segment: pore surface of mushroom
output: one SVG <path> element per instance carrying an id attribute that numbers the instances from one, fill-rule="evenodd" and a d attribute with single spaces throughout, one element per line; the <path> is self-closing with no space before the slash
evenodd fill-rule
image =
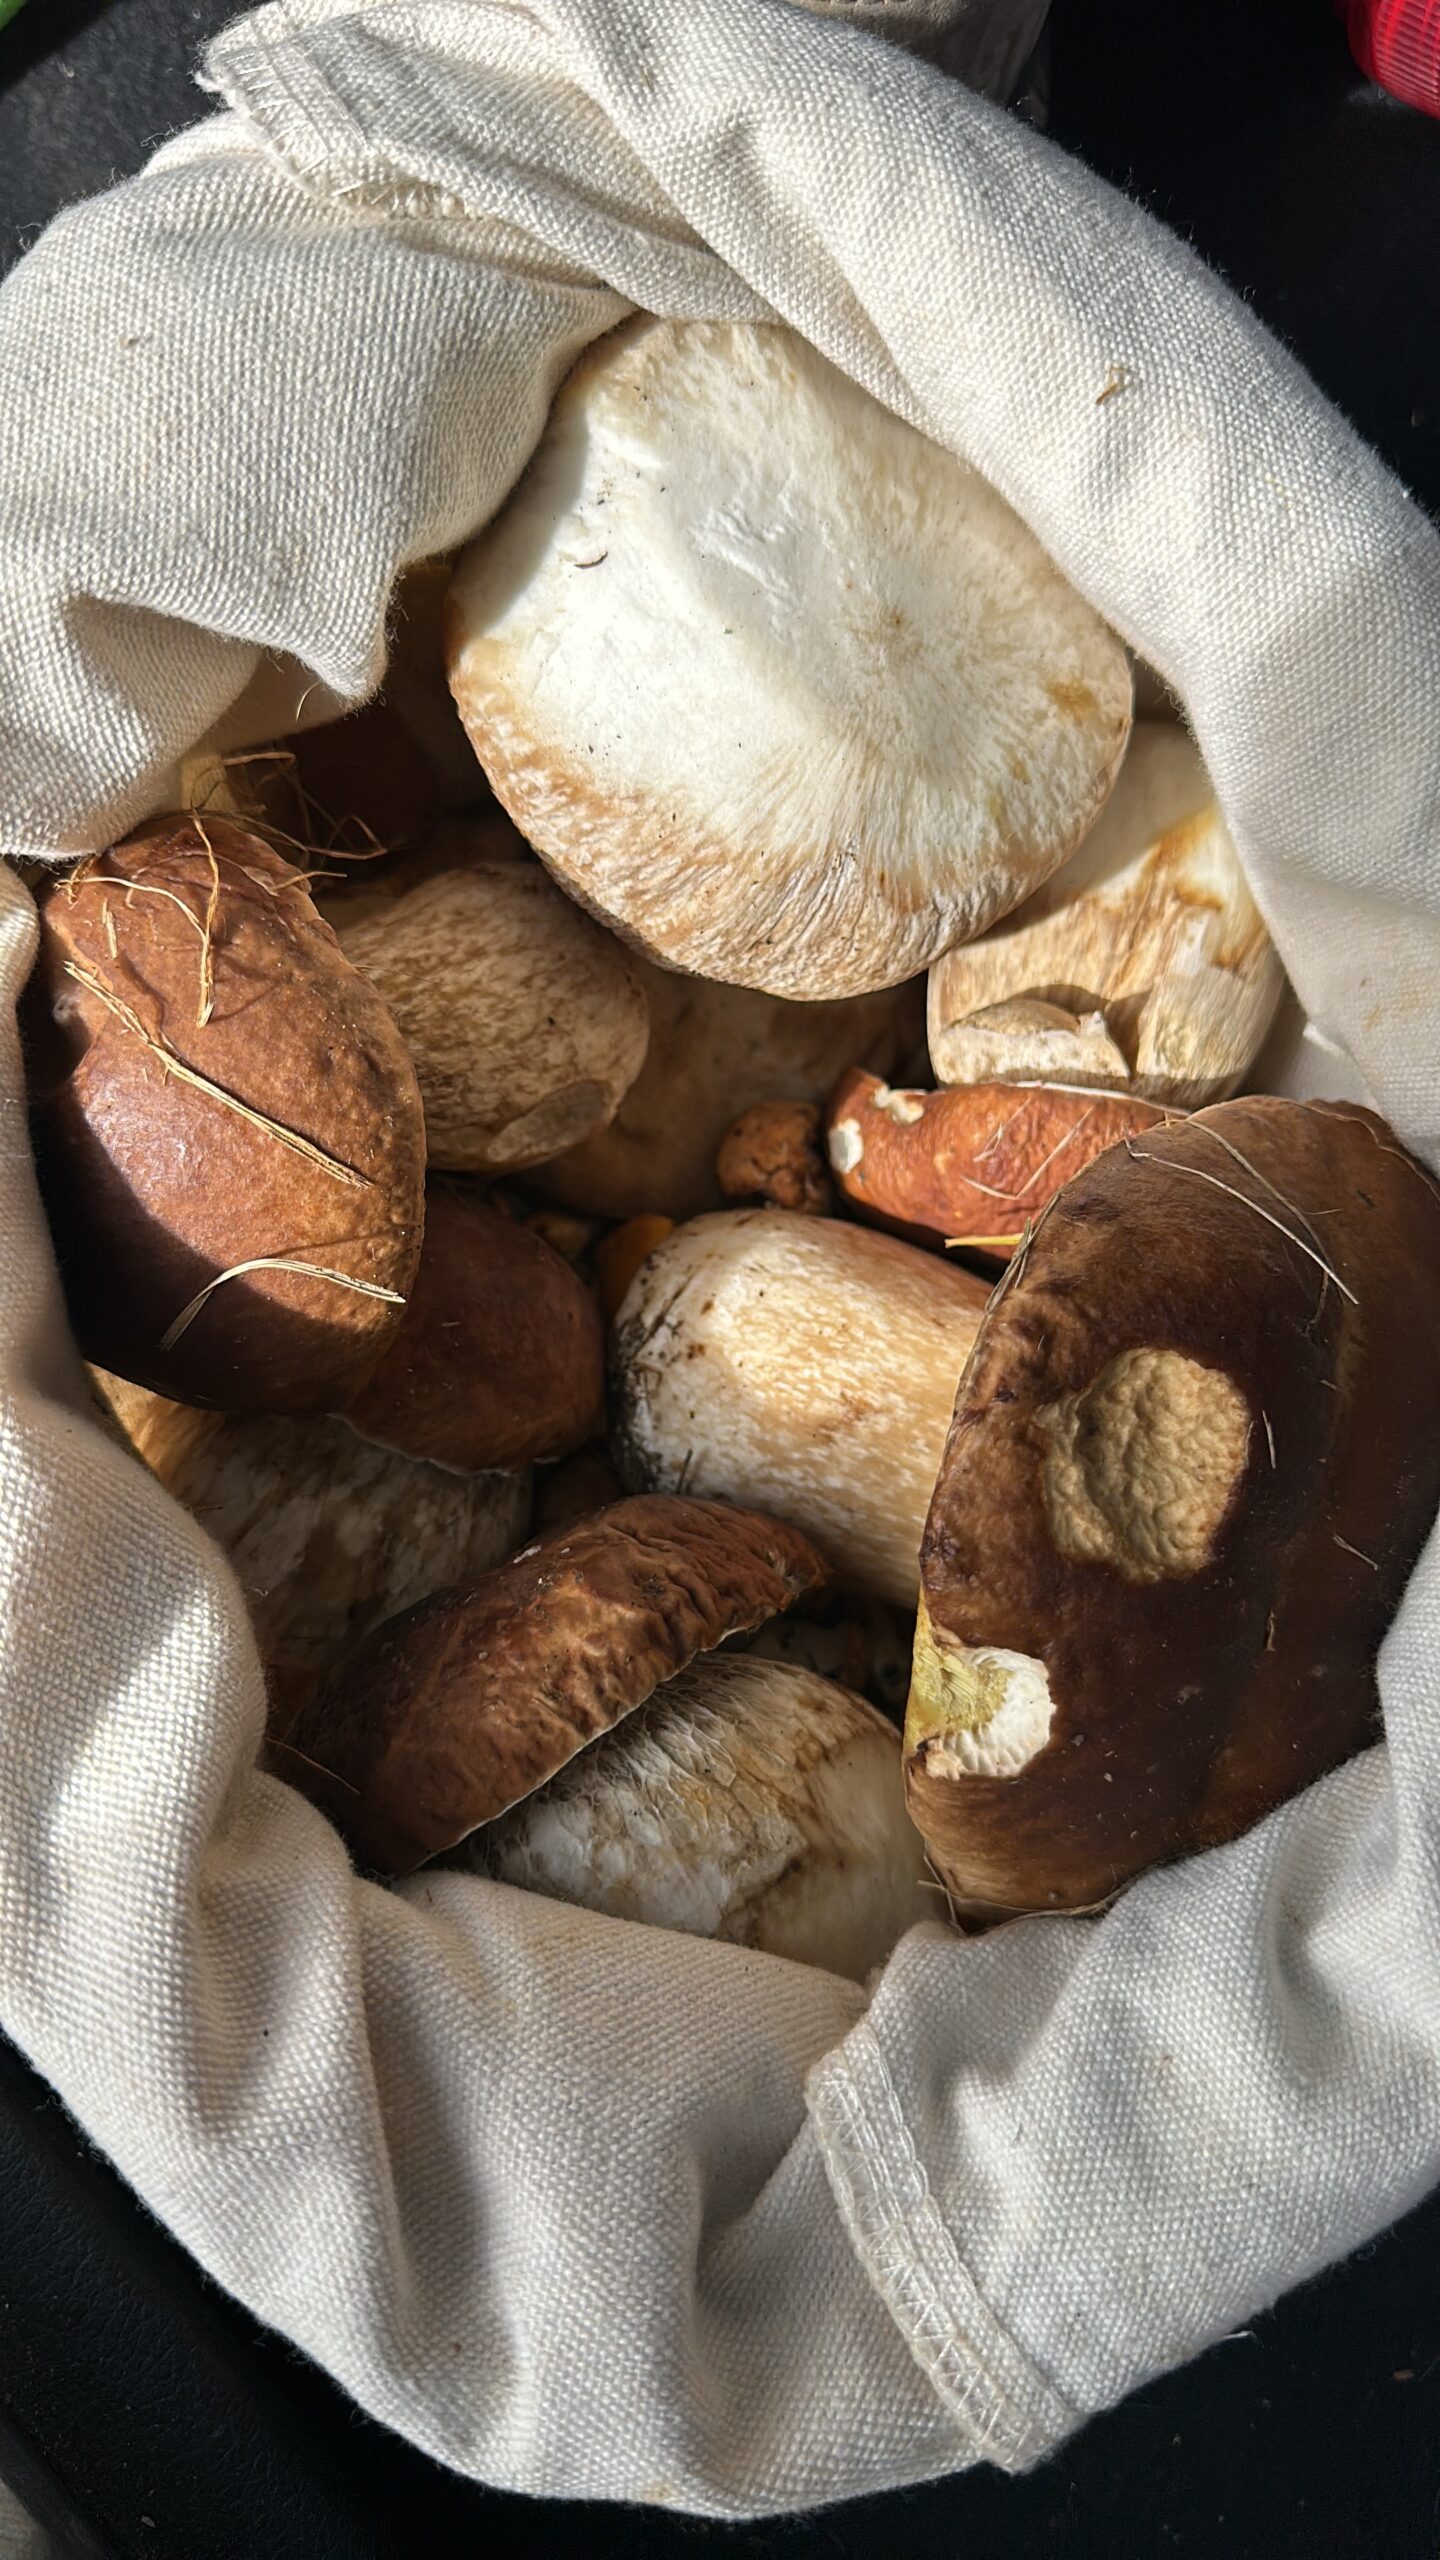
<path id="1" fill-rule="evenodd" d="M 829 1554 L 846 1580 L 902 1606 L 915 1604 L 920 1535 L 958 1384 L 987 1296 L 986 1284 L 907 1245 L 856 1226 L 780 1210 L 722 1212 L 690 1222 L 659 1245 L 636 1277 L 611 1340 L 614 1443 L 622 1477 L 633 1484 L 752 1503 L 800 1526 Z"/>
<path id="2" fill-rule="evenodd" d="M 462 717 L 498 795 L 558 878 L 649 955 L 686 971 L 797 997 L 835 996 L 896 983 L 1011 908 L 1067 856 L 1104 803 L 1130 726 L 1131 681 L 1124 651 L 987 481 L 858 389 L 787 328 L 640 321 L 603 340 L 571 373 L 516 496 L 461 560 L 454 591 L 451 679 Z"/>
<path id="3" fill-rule="evenodd" d="M 389 1873 L 407 1872 L 530 1794 L 694 1657 L 783 1610 L 826 1579 L 825 1562 L 799 1532 L 750 1511 L 683 1499 L 627 1499 L 535 1542 L 494 1572 L 436 1595 L 377 1629 L 289 1732 L 297 1757 L 284 1771 L 326 1808 L 362 1859 Z"/>
<path id="4" fill-rule="evenodd" d="M 860 1979 L 883 1960 L 908 1925 L 934 1911 L 922 1880 L 923 1847 L 906 1813 L 894 1727 L 862 1699 L 807 1669 L 749 1657 L 709 1655 L 677 1674 L 642 1709 L 574 1759 L 542 1790 L 450 1854 L 447 1861 L 617 1917 L 748 1945 Z"/>
<path id="5" fill-rule="evenodd" d="M 1059 1082 L 1106 1088 L 1183 1106 L 1216 1102 L 1235 1089 L 1261 1046 L 1283 988 L 1283 971 L 1250 893 L 1198 751 L 1185 731 L 1172 723 L 1138 721 L 1112 794 L 1079 851 L 995 930 L 937 960 L 929 982 L 929 1039 L 932 1064 L 941 1083 L 962 1086 L 993 1080 Z"/>
<path id="6" fill-rule="evenodd" d="M 1360 1108 L 1259 1097 L 1220 1105 L 1109 1150 L 1060 1192 L 989 1306 L 962 1383 L 924 1537 L 921 1604 L 906 1730 L 908 1802 L 950 1891 L 973 1912 L 1091 1906 L 1149 1865 L 1228 1838 L 1374 1736 L 1376 1654 L 1440 1499 L 1440 1191 L 1376 1117 Z"/>

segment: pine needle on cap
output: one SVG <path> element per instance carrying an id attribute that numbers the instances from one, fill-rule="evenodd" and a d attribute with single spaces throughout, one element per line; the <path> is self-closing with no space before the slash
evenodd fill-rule
<path id="1" fill-rule="evenodd" d="M 373 1188 L 370 1178 L 332 1157 L 304 1137 L 249 1106 L 178 1056 L 158 1034 L 151 1032 L 131 1006 L 96 975 L 75 960 L 65 960 L 65 973 L 86 989 L 156 1056 L 164 1071 L 197 1090 L 349 1187 Z"/>
<path id="2" fill-rule="evenodd" d="M 286 1271 L 334 1284 L 356 1294 L 402 1307 L 407 1303 L 403 1295 L 388 1287 L 295 1257 L 286 1254 L 248 1258 L 220 1273 L 201 1288 L 176 1317 L 160 1341 L 162 1352 L 172 1351 L 214 1293 L 232 1279 L 260 1270 Z"/>

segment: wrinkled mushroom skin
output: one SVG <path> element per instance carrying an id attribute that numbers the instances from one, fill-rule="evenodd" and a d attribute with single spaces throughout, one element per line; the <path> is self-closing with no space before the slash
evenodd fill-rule
<path id="1" fill-rule="evenodd" d="M 299 1412 L 332 1407 L 358 1388 L 394 1332 L 418 1263 L 423 1225 L 424 1130 L 415 1072 L 384 1001 L 346 960 L 297 872 L 260 839 L 219 816 L 200 824 L 189 813 L 156 820 L 42 891 L 40 953 L 22 1008 L 37 1160 L 74 1329 L 85 1357 L 173 1398 L 227 1410 Z"/>
<path id="2" fill-rule="evenodd" d="M 542 1237 L 477 1200 L 439 1183 L 428 1192 L 424 1248 L 411 1296 L 395 1338 L 345 1416 L 356 1431 L 390 1449 L 458 1469 L 510 1469 L 562 1457 L 597 1431 L 603 1407 L 604 1345 L 598 1306 L 583 1280 Z"/>
<path id="3" fill-rule="evenodd" d="M 1145 1867 L 1231 1838 L 1376 1734 L 1376 1654 L 1440 1498 L 1440 1193 L 1378 1118 L 1357 1107 L 1258 1098 L 1232 1102 L 1109 1151 L 1058 1195 L 985 1317 L 961 1389 L 924 1536 L 921 1610 L 906 1731 L 908 1802 L 951 1892 L 970 1911 L 1087 1907 Z"/>
<path id="4" fill-rule="evenodd" d="M 477 1582 L 443 1592 L 388 1622 L 367 1640 L 288 1735 L 301 1757 L 284 1770 L 331 1815 L 362 1861 L 390 1874 L 406 1873 L 527 1795 L 693 1658 L 784 1609 L 827 1578 L 826 1565 L 803 1535 L 752 1512 L 664 1497 L 629 1500 L 544 1538 Z"/>

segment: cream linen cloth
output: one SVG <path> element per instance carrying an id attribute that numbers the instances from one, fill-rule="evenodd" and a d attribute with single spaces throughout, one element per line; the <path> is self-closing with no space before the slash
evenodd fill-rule
<path id="1" fill-rule="evenodd" d="M 1387 1740 L 1230 1848 L 1140 1883 L 1102 1919 L 1026 1921 L 969 1944 L 931 1923 L 909 1935 L 872 1991 L 745 1952 L 609 1922 L 461 1876 L 421 1876 L 394 1893 L 358 1881 L 321 1816 L 254 1767 L 262 1688 L 236 1585 L 202 1534 L 88 1417 L 29 1167 L 15 1040 L 5 1029 L 0 1193 L 0 2019 L 142 2196 L 221 2284 L 331 2370 L 364 2406 L 450 2464 L 514 2488 L 751 2515 L 911 2482 L 984 2458 L 1019 2470 L 1146 2378 L 1183 2360 L 1405 2210 L 1440 2172 L 1440 1557 L 1421 1562 L 1382 1661 Z M 633 303 L 666 315 L 784 316 L 873 392 L 990 475 L 1086 594 L 1184 695 L 1252 877 L 1309 1010 L 1431 1160 L 1440 1146 L 1440 544 L 1419 513 L 1280 349 L 1177 241 L 1050 146 L 872 34 L 778 0 L 284 0 L 230 29 L 208 58 L 224 109 L 127 186 L 59 220 L 0 293 L 0 841 L 16 857 L 93 847 L 151 808 L 176 757 L 277 653 L 353 699 L 380 673 L 386 599 L 399 564 L 453 544 L 490 514 L 522 466 L 563 368 Z M 4 889 L 4 988 L 14 998 L 34 944 L 29 902 Z"/>

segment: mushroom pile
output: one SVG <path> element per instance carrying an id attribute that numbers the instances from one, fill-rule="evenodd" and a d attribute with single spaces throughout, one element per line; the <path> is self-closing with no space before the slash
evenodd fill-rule
<path id="1" fill-rule="evenodd" d="M 329 1813 L 366 1869 L 395 1878 L 434 1860 L 627 1920 L 716 1936 L 865 1979 L 918 1917 L 983 1928 L 1022 1912 L 1096 1910 L 1146 1868 L 1224 1842 L 1374 1736 L 1377 1651 L 1440 1500 L 1440 1190 L 1368 1107 L 1255 1090 L 1285 983 L 1200 757 L 1176 709 L 983 479 L 854 387 L 788 329 L 630 321 L 583 357 L 507 507 L 459 557 L 406 572 L 382 698 L 311 726 L 275 670 L 177 776 L 175 808 L 37 889 L 41 943 L 22 1018 L 36 1158 L 72 1322 L 104 1417 L 229 1556 L 268 1676 L 270 1765 Z"/>

